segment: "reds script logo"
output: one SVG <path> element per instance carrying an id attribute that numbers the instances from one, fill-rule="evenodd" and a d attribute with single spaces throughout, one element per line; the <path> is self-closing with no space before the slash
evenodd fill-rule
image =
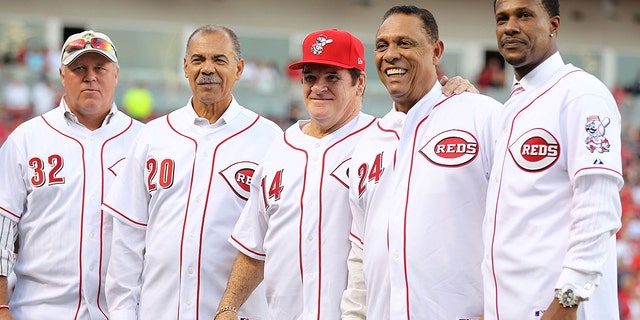
<path id="1" fill-rule="evenodd" d="M 554 164 L 558 160 L 560 153 L 560 146 L 557 140 L 546 130 L 540 128 L 536 128 L 526 132 L 521 136 L 509 147 L 509 151 L 513 159 L 520 168 L 524 170 L 533 172 L 545 170 Z"/>
<path id="2" fill-rule="evenodd" d="M 457 167 L 466 165 L 475 159 L 479 150 L 477 139 L 471 133 L 461 130 L 453 129 L 442 132 L 431 139 L 423 148 L 419 150 L 421 154 L 427 158 L 432 163 L 439 166 L 450 167 Z"/>
<path id="3" fill-rule="evenodd" d="M 250 161 L 244 161 L 235 163 L 226 168 L 219 172 L 232 189 L 239 197 L 246 201 L 249 197 L 251 180 L 257 166 L 258 164 Z"/>

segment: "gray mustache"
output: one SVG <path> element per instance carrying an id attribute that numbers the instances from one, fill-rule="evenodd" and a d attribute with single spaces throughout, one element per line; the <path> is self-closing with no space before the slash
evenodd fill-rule
<path id="1" fill-rule="evenodd" d="M 211 83 L 218 84 L 222 81 L 219 78 L 214 75 L 201 75 L 197 80 L 197 84 L 204 84 Z"/>

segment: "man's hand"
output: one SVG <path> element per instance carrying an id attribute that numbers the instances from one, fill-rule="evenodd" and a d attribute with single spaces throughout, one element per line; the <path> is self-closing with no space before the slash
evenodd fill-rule
<path id="1" fill-rule="evenodd" d="M 577 313 L 578 305 L 570 308 L 565 308 L 559 303 L 557 299 L 553 299 L 552 303 L 545 312 L 541 320 L 577 320 Z"/>
<path id="2" fill-rule="evenodd" d="M 14 319 L 11 314 L 9 309 L 3 308 L 4 309 L 0 309 L 0 320 L 14 320 Z"/>
<path id="3" fill-rule="evenodd" d="M 223 312 L 214 317 L 215 320 L 238 320 L 238 316 L 237 313 L 229 311 L 225 312 Z"/>
<path id="4" fill-rule="evenodd" d="M 474 86 L 467 80 L 459 76 L 456 76 L 450 79 L 446 76 L 441 76 L 443 77 L 439 80 L 443 87 L 442 91 L 445 96 L 450 96 L 459 94 L 464 92 L 479 93 L 478 89 Z"/>
<path id="5" fill-rule="evenodd" d="M 0 305 L 7 305 L 8 303 L 8 297 L 7 295 L 9 286 L 8 283 L 8 278 L 5 276 L 0 276 Z M 3 307 L 4 308 L 0 308 L 0 320 L 14 320 L 11 313 L 9 308 Z"/>

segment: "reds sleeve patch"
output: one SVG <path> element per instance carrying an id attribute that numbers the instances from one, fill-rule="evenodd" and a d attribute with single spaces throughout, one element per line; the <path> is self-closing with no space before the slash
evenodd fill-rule
<path id="1" fill-rule="evenodd" d="M 535 128 L 526 132 L 515 141 L 509 148 L 509 152 L 517 165 L 523 170 L 533 172 L 545 170 L 554 164 L 558 159 L 560 155 L 560 146 L 556 138 L 549 132 L 541 128 Z"/>
<path id="2" fill-rule="evenodd" d="M 585 130 L 588 136 L 585 139 L 586 147 L 592 154 L 595 150 L 600 153 L 609 152 L 610 148 L 609 140 L 605 136 L 606 128 L 610 123 L 610 119 L 606 117 L 600 121 L 600 117 L 596 115 L 591 116 L 587 117 L 587 121 L 585 125 Z"/>
<path id="3" fill-rule="evenodd" d="M 425 158 L 435 165 L 447 167 L 458 167 L 463 166 L 473 161 L 477 156 L 479 149 L 477 139 L 471 133 L 461 130 L 453 129 L 442 132 L 435 136 L 423 147 L 419 151 Z"/>
<path id="4" fill-rule="evenodd" d="M 220 174 L 232 189 L 236 195 L 246 201 L 248 199 L 250 191 L 250 186 L 253 175 L 257 166 L 257 163 L 249 161 L 241 161 L 233 164 L 219 172 Z"/>

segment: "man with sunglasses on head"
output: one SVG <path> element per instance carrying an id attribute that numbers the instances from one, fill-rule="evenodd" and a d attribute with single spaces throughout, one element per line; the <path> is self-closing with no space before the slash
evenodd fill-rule
<path id="1" fill-rule="evenodd" d="M 63 45 L 60 74 L 64 95 L 57 108 L 25 122 L 16 128 L 0 150 L 0 167 L 4 171 L 0 175 L 0 319 L 72 319 L 85 320 L 108 319 L 104 285 L 110 253 L 112 217 L 100 209 L 101 201 L 116 175 L 120 173 L 122 161 L 134 137 L 143 125 L 117 109 L 113 99 L 119 73 L 116 48 L 107 35 L 92 31 L 85 31 L 70 36 Z M 7 277 L 13 271 L 17 279 L 11 299 L 7 298 Z M 14 243 L 18 237 L 20 241 L 17 262 L 14 255 Z"/>

